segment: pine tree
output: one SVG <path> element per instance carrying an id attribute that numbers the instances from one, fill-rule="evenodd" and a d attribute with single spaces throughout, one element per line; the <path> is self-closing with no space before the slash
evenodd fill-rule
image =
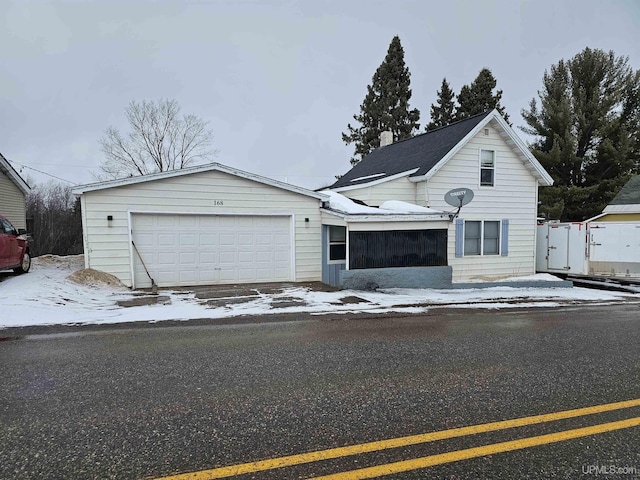
<path id="1" fill-rule="evenodd" d="M 367 94 L 360 108 L 360 113 L 352 117 L 361 125 L 355 127 L 348 123 L 348 133 L 342 133 L 342 139 L 347 144 L 355 143 L 355 151 L 350 164 L 355 165 L 366 155 L 379 146 L 381 132 L 389 130 L 393 132 L 394 140 L 402 140 L 411 137 L 419 127 L 420 112 L 416 109 L 409 110 L 409 103 L 412 93 L 410 87 L 410 73 L 404 62 L 404 52 L 399 37 L 395 36 L 389 46 L 385 59 L 373 75 L 372 84 L 367 86 Z"/>
<path id="2" fill-rule="evenodd" d="M 445 77 L 442 82 L 441 88 L 437 93 L 437 104 L 432 104 L 430 108 L 431 114 L 431 121 L 426 125 L 425 130 L 429 131 L 441 127 L 446 126 L 455 121 L 455 95 L 453 91 L 450 87 Z"/>
<path id="3" fill-rule="evenodd" d="M 490 110 L 497 109 L 508 123 L 508 116 L 500 102 L 503 91 L 498 89 L 494 96 L 493 91 L 498 83 L 489 69 L 483 68 L 479 73 L 476 79 L 469 85 L 464 85 L 461 90 L 458 96 L 458 101 L 459 105 L 456 115 L 456 120 L 463 120 L 477 114 Z"/>
<path id="4" fill-rule="evenodd" d="M 539 215 L 566 221 L 578 221 L 598 215 L 639 166 L 640 154 L 640 72 L 633 72 L 626 57 L 616 57 L 614 53 L 587 48 L 568 61 L 561 60 L 543 74 L 543 89 L 539 92 L 540 108 L 535 98 L 530 103 L 529 109 L 521 112 L 527 126 L 521 129 L 537 138 L 531 147 L 533 153 L 554 179 L 554 186 L 541 189 Z"/>

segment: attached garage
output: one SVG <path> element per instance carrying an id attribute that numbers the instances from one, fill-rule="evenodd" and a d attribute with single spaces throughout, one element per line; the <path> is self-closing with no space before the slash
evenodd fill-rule
<path id="1" fill-rule="evenodd" d="M 73 192 L 81 196 L 85 258 L 85 266 L 116 275 L 125 285 L 135 288 L 151 287 L 150 275 L 159 287 L 287 281 L 321 281 L 321 227 L 320 208 L 327 197 L 322 194 L 215 163 L 192 168 L 77 187 Z"/>

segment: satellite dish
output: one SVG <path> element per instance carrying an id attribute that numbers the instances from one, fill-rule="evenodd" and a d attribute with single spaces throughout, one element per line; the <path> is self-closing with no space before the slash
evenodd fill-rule
<path id="1" fill-rule="evenodd" d="M 472 190 L 468 188 L 457 188 L 449 191 L 445 194 L 444 199 L 446 203 L 454 207 L 458 207 L 459 208 L 470 203 L 474 196 L 474 194 Z"/>

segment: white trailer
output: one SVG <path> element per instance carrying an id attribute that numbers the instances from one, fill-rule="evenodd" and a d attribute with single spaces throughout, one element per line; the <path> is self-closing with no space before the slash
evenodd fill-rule
<path id="1" fill-rule="evenodd" d="M 569 275 L 603 276 L 621 278 L 640 278 L 640 222 L 585 221 L 568 223 L 546 222 L 538 224 L 536 252 L 536 271 L 541 272 L 557 273 Z"/>
<path id="2" fill-rule="evenodd" d="M 560 223 L 556 222 L 545 222 L 538 225 L 537 230 L 536 271 L 543 272 L 583 275 L 588 273 L 588 239 L 587 224 L 583 222 Z"/>
<path id="3" fill-rule="evenodd" d="M 592 221 L 589 225 L 589 274 L 620 277 L 640 277 L 640 224 L 636 222 L 614 222 L 606 221 L 602 222 Z"/>

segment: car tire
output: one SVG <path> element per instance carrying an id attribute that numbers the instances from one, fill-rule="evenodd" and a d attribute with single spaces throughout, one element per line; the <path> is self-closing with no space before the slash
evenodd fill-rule
<path id="1" fill-rule="evenodd" d="M 14 273 L 21 274 L 26 273 L 30 270 L 31 264 L 31 258 L 29 252 L 25 252 L 23 258 L 22 262 L 20 266 L 14 269 Z"/>

